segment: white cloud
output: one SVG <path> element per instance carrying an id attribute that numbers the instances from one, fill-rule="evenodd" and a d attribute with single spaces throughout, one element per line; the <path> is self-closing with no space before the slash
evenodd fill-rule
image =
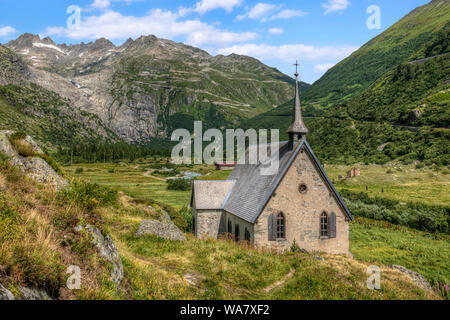
<path id="1" fill-rule="evenodd" d="M 13 27 L 9 26 L 5 26 L 7 27 L 1 27 L 0 30 L 0 37 L 4 37 L 12 33 L 16 32 L 16 31 Z"/>
<path id="2" fill-rule="evenodd" d="M 94 0 L 94 3 L 91 4 L 91 7 L 99 9 L 105 9 L 109 7 L 110 5 L 110 0 Z"/>
<path id="3" fill-rule="evenodd" d="M 203 14 L 209 11 L 211 11 L 217 9 L 223 9 L 228 12 L 231 12 L 235 6 L 239 6 L 242 2 L 242 0 L 201 0 L 201 2 L 197 2 L 195 7 L 193 11 Z"/>
<path id="4" fill-rule="evenodd" d="M 282 10 L 268 19 L 269 20 L 283 19 L 287 19 L 295 17 L 302 17 L 307 15 L 309 13 L 300 10 L 296 10 L 287 9 L 283 10 Z"/>
<path id="5" fill-rule="evenodd" d="M 281 28 L 271 28 L 270 30 L 269 28 L 269 33 L 275 35 L 283 34 L 284 32 L 285 31 Z"/>
<path id="6" fill-rule="evenodd" d="M 314 71 L 319 73 L 323 73 L 332 68 L 335 64 L 336 63 L 326 63 L 324 64 L 319 64 L 314 66 Z"/>
<path id="7" fill-rule="evenodd" d="M 112 1 L 113 2 L 125 2 L 130 3 L 134 1 L 142 1 L 140 0 L 94 0 L 94 2 L 89 6 L 95 9 L 104 10 L 108 9 L 110 6 Z M 87 11 L 89 11 L 88 9 Z"/>
<path id="8" fill-rule="evenodd" d="M 350 46 L 309 46 L 301 44 L 273 46 L 262 44 L 242 44 L 220 49 L 218 51 L 219 54 L 228 55 L 232 53 L 251 56 L 263 60 L 281 60 L 289 62 L 297 59 L 307 61 L 316 61 L 331 60 L 338 61 L 348 56 L 353 52 L 358 49 L 358 47 Z"/>
<path id="9" fill-rule="evenodd" d="M 272 12 L 278 7 L 275 5 L 263 3 L 258 3 L 244 15 L 240 15 L 236 18 L 239 20 L 242 20 L 246 18 L 255 19 L 259 19 L 264 17 L 268 15 Z"/>
<path id="10" fill-rule="evenodd" d="M 193 45 L 214 44 L 228 45 L 234 43 L 239 43 L 256 39 L 259 34 L 251 32 L 238 33 L 221 30 L 209 24 L 202 22 L 197 19 L 180 21 L 181 15 L 173 12 L 159 9 L 153 9 L 144 16 L 140 17 L 122 15 L 121 13 L 110 10 L 101 13 L 100 15 L 84 16 L 79 29 L 68 29 L 64 27 L 47 27 L 46 34 L 51 35 L 55 35 L 72 39 L 97 39 L 103 37 L 113 40 L 124 39 L 129 37 L 136 38 L 142 35 L 154 34 L 159 37 L 171 39 L 178 36 L 187 36 L 187 42 Z"/>
<path id="11" fill-rule="evenodd" d="M 309 13 L 298 10 L 286 9 L 279 11 L 282 6 L 263 3 L 258 3 L 244 15 L 240 15 L 236 18 L 239 20 L 242 20 L 246 18 L 255 19 L 261 19 L 261 23 L 262 22 L 270 21 L 280 19 L 287 19 L 295 17 L 301 17 L 306 15 Z"/>
<path id="12" fill-rule="evenodd" d="M 321 6 L 327 10 L 324 13 L 324 15 L 337 11 L 341 11 L 344 10 L 350 6 L 352 4 L 347 0 L 329 0 L 327 1 L 329 2 L 321 4 L 323 5 Z"/>
<path id="13" fill-rule="evenodd" d="M 194 45 L 202 45 L 206 44 L 208 45 L 217 44 L 221 44 L 240 43 L 253 40 L 259 37 L 258 33 L 250 32 L 238 33 L 222 31 L 213 28 L 209 28 L 202 31 L 198 31 L 190 33 L 187 38 L 187 43 Z"/>

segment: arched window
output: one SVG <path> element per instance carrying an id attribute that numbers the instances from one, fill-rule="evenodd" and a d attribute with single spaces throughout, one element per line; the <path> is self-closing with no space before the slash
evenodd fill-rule
<path id="1" fill-rule="evenodd" d="M 227 230 L 228 228 L 227 232 L 231 234 L 232 234 L 232 224 L 231 220 L 228 220 L 228 225 Z"/>
<path id="2" fill-rule="evenodd" d="M 321 237 L 327 237 L 328 235 L 328 216 L 326 212 L 324 212 L 321 214 L 320 223 L 320 231 Z"/>
<path id="3" fill-rule="evenodd" d="M 240 234 L 239 225 L 237 224 L 235 224 L 235 241 L 238 242 L 240 241 Z"/>
<path id="4" fill-rule="evenodd" d="M 245 241 L 250 241 L 250 233 L 248 229 L 246 228 L 245 227 L 245 231 L 244 238 L 245 236 Z"/>
<path id="5" fill-rule="evenodd" d="M 192 230 L 195 235 L 196 233 L 196 221 L 195 217 L 193 217 L 192 224 Z"/>
<path id="6" fill-rule="evenodd" d="M 285 226 L 286 228 L 285 222 L 285 218 L 283 214 L 283 213 L 280 212 L 277 216 L 276 225 L 278 226 L 276 227 L 277 233 L 277 239 L 285 239 Z"/>

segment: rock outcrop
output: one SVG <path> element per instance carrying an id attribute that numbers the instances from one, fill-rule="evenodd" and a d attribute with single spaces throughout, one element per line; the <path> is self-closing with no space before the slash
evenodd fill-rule
<path id="1" fill-rule="evenodd" d="M 391 265 L 390 268 L 397 270 L 411 278 L 414 283 L 419 287 L 422 289 L 427 291 L 432 289 L 432 288 L 429 282 L 420 274 L 416 272 L 410 270 L 402 266 L 396 265 Z"/>
<path id="2" fill-rule="evenodd" d="M 19 290 L 21 294 L 21 300 L 55 300 L 49 296 L 45 291 L 34 288 L 20 287 L 19 286 Z"/>
<path id="3" fill-rule="evenodd" d="M 172 222 L 169 215 L 164 211 L 162 211 L 161 216 L 161 221 L 155 220 L 146 220 L 142 221 L 136 233 L 137 236 L 152 235 L 166 239 L 174 241 L 185 241 L 186 238 L 182 231 Z"/>
<path id="4" fill-rule="evenodd" d="M 17 297 L 17 300 L 54 300 L 53 298 L 48 295 L 45 291 L 34 288 L 22 287 L 18 287 L 18 289 L 20 293 L 20 297 Z M 1 284 L 0 285 L 0 300 L 16 300 L 16 298 L 12 293 L 12 292 L 7 289 Z"/>
<path id="5" fill-rule="evenodd" d="M 88 235 L 92 238 L 92 244 L 94 244 L 103 258 L 112 264 L 111 279 L 110 280 L 119 285 L 122 281 L 124 276 L 124 272 L 122 262 L 117 248 L 112 238 L 108 235 L 105 237 L 98 228 L 91 225 L 84 226 L 78 226 L 74 229 L 78 232 L 86 231 Z"/>
<path id="6" fill-rule="evenodd" d="M 37 156 L 26 157 L 19 155 L 10 142 L 8 138 L 14 131 L 0 131 L 0 152 L 3 152 L 6 156 L 10 157 L 11 164 L 19 169 L 22 173 L 31 178 L 42 183 L 53 185 L 56 189 L 60 189 L 68 185 L 67 180 L 62 177 L 43 159 Z M 29 135 L 23 140 L 33 148 L 34 153 L 39 154 L 43 154 L 43 152 L 31 137 Z"/>
<path id="7" fill-rule="evenodd" d="M 409 123 L 413 123 L 417 121 L 422 116 L 424 112 L 423 109 L 417 109 L 410 111 L 410 112 L 408 116 L 408 121 Z M 423 106 L 419 106 L 422 108 L 426 107 L 425 105 L 421 105 Z"/>
<path id="8" fill-rule="evenodd" d="M 0 300 L 15 300 L 14 295 L 1 284 L 0 285 Z"/>
<path id="9" fill-rule="evenodd" d="M 0 86 L 11 84 L 19 85 L 23 85 L 30 76 L 30 71 L 28 67 L 20 57 L 12 51 L 1 45 L 0 46 Z"/>

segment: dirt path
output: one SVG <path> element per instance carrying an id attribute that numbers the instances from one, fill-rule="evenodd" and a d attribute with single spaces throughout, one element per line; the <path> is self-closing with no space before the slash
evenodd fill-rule
<path id="1" fill-rule="evenodd" d="M 154 170 L 149 170 L 151 171 L 148 171 L 144 173 L 143 172 L 143 176 L 147 177 L 152 178 L 159 181 L 166 181 L 166 179 L 158 177 L 151 175 L 152 174 Z"/>
<path id="2" fill-rule="evenodd" d="M 273 289 L 277 288 L 281 286 L 289 279 L 294 275 L 295 271 L 294 269 L 291 269 L 289 273 L 282 279 L 281 280 L 276 282 L 271 285 L 267 286 L 269 287 L 264 288 L 264 292 L 267 293 L 273 290 Z"/>

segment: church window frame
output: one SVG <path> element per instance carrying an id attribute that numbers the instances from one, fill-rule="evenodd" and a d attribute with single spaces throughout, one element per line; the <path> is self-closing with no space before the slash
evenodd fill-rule
<path id="1" fill-rule="evenodd" d="M 277 240 L 282 240 L 286 239 L 286 219 L 284 214 L 282 213 L 284 212 L 279 212 L 276 218 L 276 236 Z"/>
<path id="2" fill-rule="evenodd" d="M 320 216 L 320 237 L 323 238 L 328 238 L 329 236 L 329 220 L 328 213 L 324 211 L 323 211 Z"/>
<path id="3" fill-rule="evenodd" d="M 250 232 L 246 226 L 245 230 L 244 235 L 245 242 L 246 241 L 250 242 L 251 241 L 251 237 Z"/>

